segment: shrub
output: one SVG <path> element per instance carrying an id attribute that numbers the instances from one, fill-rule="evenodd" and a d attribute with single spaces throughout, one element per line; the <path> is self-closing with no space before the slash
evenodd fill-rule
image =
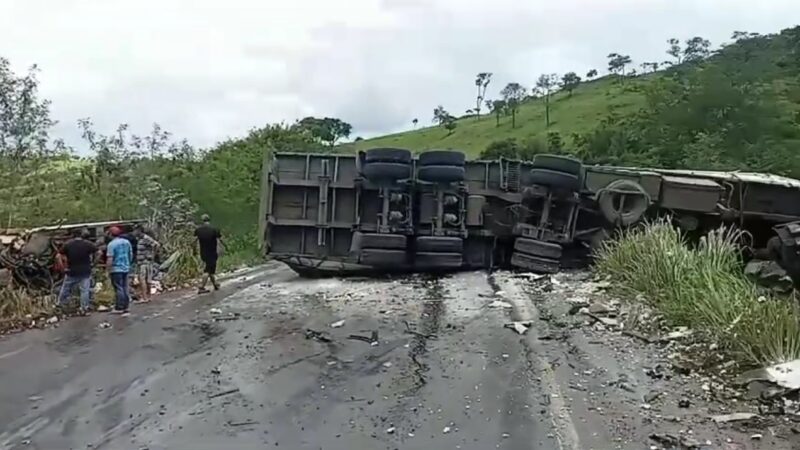
<path id="1" fill-rule="evenodd" d="M 689 247 L 682 233 L 670 225 L 666 219 L 624 232 L 615 239 L 603 245 L 596 255 L 598 273 L 614 278 L 617 292 L 629 299 L 643 298 L 653 307 L 662 312 L 668 321 L 675 325 L 682 325 L 706 332 L 742 360 L 757 364 L 768 364 L 800 357 L 800 315 L 796 302 L 761 294 L 755 284 L 745 278 L 742 273 L 742 262 L 738 246 L 741 233 L 727 229 L 715 230 L 702 239 L 696 247 Z"/>

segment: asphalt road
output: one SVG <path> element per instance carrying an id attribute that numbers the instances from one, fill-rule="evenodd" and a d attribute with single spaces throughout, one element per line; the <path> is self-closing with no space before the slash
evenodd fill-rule
<path id="1" fill-rule="evenodd" d="M 713 405 L 698 405 L 682 424 L 660 420 L 668 414 L 683 414 L 670 398 L 697 387 L 688 385 L 657 385 L 642 373 L 648 357 L 629 338 L 596 338 L 594 330 L 553 325 L 551 303 L 561 301 L 585 278 L 580 274 L 569 275 L 565 289 L 530 290 L 537 282 L 505 273 L 467 272 L 440 277 L 414 276 L 390 279 L 302 280 L 281 265 L 268 265 L 226 281 L 221 292 L 199 297 L 190 294 L 162 296 L 149 305 L 137 305 L 129 318 L 100 314 L 68 320 L 51 329 L 30 331 L 0 339 L 0 449 L 344 449 L 571 449 L 650 448 L 652 432 L 686 432 L 715 448 L 791 448 L 792 443 L 771 437 L 754 444 L 746 433 L 706 424 L 701 418 Z M 643 410 L 641 396 L 656 387 L 668 393 L 657 411 Z M 524 337 L 503 326 L 511 320 L 533 320 L 533 327 Z M 619 389 L 621 379 L 634 388 Z"/>

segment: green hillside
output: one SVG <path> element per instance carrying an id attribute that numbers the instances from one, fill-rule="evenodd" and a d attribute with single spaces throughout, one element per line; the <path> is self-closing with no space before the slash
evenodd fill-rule
<path id="1" fill-rule="evenodd" d="M 734 41 L 715 50 L 705 41 L 706 46 L 690 49 L 689 40 L 681 51 L 682 63 L 645 76 L 609 76 L 580 85 L 571 96 L 564 92 L 557 93 L 551 101 L 551 127 L 545 127 L 545 107 L 542 99 L 528 99 L 520 106 L 515 129 L 509 115 L 502 116 L 498 127 L 493 115 L 457 119 L 454 133 L 436 125 L 342 145 L 344 151 L 382 146 L 403 147 L 418 151 L 434 148 L 460 149 L 474 158 L 493 144 L 491 154 L 525 158 L 542 151 L 571 153 L 591 163 L 638 165 L 677 168 L 702 168 L 768 171 L 800 177 L 800 26 L 772 34 L 734 33 Z M 562 145 L 550 145 L 548 137 L 556 131 Z M 432 117 L 419 117 L 421 123 L 430 123 Z M 436 105 L 431 102 L 431 116 Z"/>
<path id="2" fill-rule="evenodd" d="M 358 150 L 383 146 L 408 148 L 418 151 L 434 148 L 452 148 L 462 150 L 474 158 L 492 142 L 508 138 L 515 138 L 521 141 L 538 140 L 543 143 L 548 132 L 557 131 L 568 143 L 573 133 L 584 133 L 591 130 L 612 111 L 624 116 L 644 106 L 644 98 L 640 89 L 646 77 L 627 80 L 623 87 L 611 78 L 607 77 L 599 80 L 581 84 L 570 97 L 567 93 L 557 93 L 551 99 L 551 124 L 548 129 L 545 125 L 545 107 L 542 99 L 529 99 L 521 105 L 516 120 L 516 127 L 512 128 L 511 115 L 502 115 L 498 127 L 495 115 L 483 115 L 479 118 L 468 117 L 457 120 L 457 127 L 451 135 L 443 127 L 431 126 L 361 141 L 348 145 Z M 423 123 L 431 119 L 419 118 Z"/>

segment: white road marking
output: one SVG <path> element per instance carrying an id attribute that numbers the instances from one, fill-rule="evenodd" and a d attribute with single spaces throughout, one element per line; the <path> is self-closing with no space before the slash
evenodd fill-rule
<path id="1" fill-rule="evenodd" d="M 582 450 L 579 436 L 563 394 L 556 379 L 554 370 L 548 361 L 540 356 L 538 336 L 536 325 L 540 313 L 528 295 L 518 283 L 531 281 L 517 279 L 507 272 L 497 272 L 494 277 L 499 290 L 496 294 L 513 305 L 517 316 L 516 320 L 523 321 L 533 321 L 533 325 L 526 336 L 527 342 L 530 347 L 535 358 L 532 362 L 539 368 L 540 386 L 550 399 L 548 406 L 554 430 L 561 450 Z"/>
<path id="2" fill-rule="evenodd" d="M 8 352 L 4 354 L 0 355 L 0 360 L 9 357 L 19 354 L 26 350 L 31 345 L 26 345 L 18 349 Z"/>

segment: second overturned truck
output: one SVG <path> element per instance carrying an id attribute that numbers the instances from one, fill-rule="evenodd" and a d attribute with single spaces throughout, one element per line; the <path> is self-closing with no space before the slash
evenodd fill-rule
<path id="1" fill-rule="evenodd" d="M 648 218 L 667 216 L 690 235 L 699 235 L 726 223 L 750 231 L 752 249 L 767 249 L 789 267 L 797 257 L 796 242 L 800 228 L 792 223 L 800 220 L 800 181 L 770 174 L 585 166 L 576 159 L 553 155 L 537 155 L 533 161 L 500 160 L 467 162 L 462 152 L 447 150 L 426 151 L 415 157 L 408 149 L 376 148 L 354 155 L 287 153 L 268 153 L 265 157 L 260 227 L 266 253 L 303 275 L 314 276 L 413 271 L 441 271 L 503 267 L 513 267 L 549 274 L 584 260 L 616 229 L 632 226 Z"/>

